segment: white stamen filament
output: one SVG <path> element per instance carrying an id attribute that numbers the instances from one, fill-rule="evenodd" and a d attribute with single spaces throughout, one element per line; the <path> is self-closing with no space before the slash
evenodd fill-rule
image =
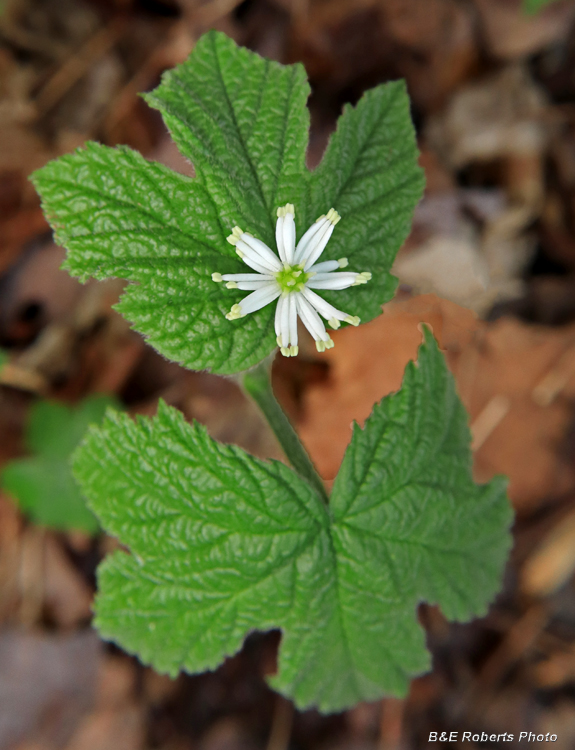
<path id="1" fill-rule="evenodd" d="M 277 256 L 265 243 L 248 233 L 243 234 L 241 240 L 253 250 L 259 254 L 265 264 L 269 263 L 272 269 L 275 271 L 281 270 L 282 265 Z"/>
<path id="2" fill-rule="evenodd" d="M 280 326 L 281 324 L 281 338 L 283 347 L 289 347 L 289 308 L 290 304 L 289 300 L 291 295 L 286 295 L 282 308 Z"/>
<path id="3" fill-rule="evenodd" d="M 318 274 L 319 273 L 326 273 L 334 271 L 340 269 L 339 261 L 332 260 L 330 261 L 324 261 L 313 266 L 308 270 L 308 273 Z"/>
<path id="4" fill-rule="evenodd" d="M 236 245 L 236 252 L 239 251 L 243 253 L 245 257 L 250 258 L 262 266 L 267 269 L 266 273 L 281 271 L 282 267 L 279 258 L 272 253 L 262 242 L 244 233 Z"/>
<path id="5" fill-rule="evenodd" d="M 303 258 L 306 254 L 307 249 L 318 233 L 322 231 L 328 223 L 328 221 L 325 216 L 322 216 L 310 227 L 302 237 L 299 242 L 296 249 L 294 259 L 295 263 L 300 263 Z"/>
<path id="6" fill-rule="evenodd" d="M 289 342 L 291 347 L 297 347 L 298 342 L 297 321 L 297 306 L 294 294 L 290 294 L 288 297 L 289 305 Z"/>
<path id="7" fill-rule="evenodd" d="M 326 341 L 330 338 L 321 319 L 315 310 L 301 294 L 296 294 L 296 302 L 300 318 L 314 339 Z"/>
<path id="8" fill-rule="evenodd" d="M 276 308 L 275 314 L 274 325 L 276 336 L 276 340 L 279 347 L 283 346 L 281 336 L 281 319 L 283 307 L 287 299 L 280 294 Z"/>
<path id="9" fill-rule="evenodd" d="M 295 229 L 294 214 L 290 212 L 285 215 L 282 228 L 283 240 L 285 256 L 286 256 L 285 261 L 290 267 L 294 262 L 296 230 Z"/>
<path id="10" fill-rule="evenodd" d="M 278 283 L 274 281 L 272 282 L 264 280 L 261 281 L 249 281 L 237 282 L 231 281 L 226 284 L 227 288 L 235 288 L 246 291 L 249 290 L 256 290 L 265 287 L 271 286 Z"/>
<path id="11" fill-rule="evenodd" d="M 308 285 L 311 288 L 322 289 L 341 290 L 356 285 L 359 274 L 354 273 L 340 272 L 341 273 L 322 274 L 318 274 L 313 278 L 309 280 Z"/>
<path id="12" fill-rule="evenodd" d="M 275 288 L 270 285 L 263 288 L 256 290 L 240 301 L 239 305 L 244 316 L 260 309 L 279 297 L 281 293 L 279 285 L 275 285 Z"/>
<path id="13" fill-rule="evenodd" d="M 278 218 L 276 224 L 276 230 L 275 234 L 276 238 L 276 243 L 278 251 L 279 256 L 282 262 L 286 264 L 286 255 L 284 246 L 283 233 L 284 215 L 281 208 L 278 211 Z"/>
<path id="14" fill-rule="evenodd" d="M 236 252 L 246 265 L 250 266 L 254 270 L 263 275 L 269 275 L 271 269 L 267 266 L 265 266 L 255 258 L 255 254 L 252 254 L 252 251 L 248 249 L 249 251 L 249 255 L 236 248 Z"/>
<path id="15" fill-rule="evenodd" d="M 318 234 L 310 244 L 308 251 L 307 259 L 305 261 L 304 270 L 308 270 L 320 256 L 325 248 L 334 230 L 334 226 L 330 221 L 327 226 L 321 233 L 321 235 Z"/>
<path id="16" fill-rule="evenodd" d="M 330 320 L 332 318 L 343 321 L 348 317 L 348 314 L 339 310 L 326 301 L 321 297 L 308 288 L 307 287 L 303 289 L 302 294 L 308 303 L 316 309 L 326 320 Z"/>
<path id="17" fill-rule="evenodd" d="M 218 274 L 223 281 L 233 281 L 237 282 L 244 281 L 257 281 L 264 280 L 268 281 L 275 280 L 275 276 L 271 274 L 263 274 L 257 273 L 253 274 L 247 273 L 241 273 L 237 274 L 224 274 L 222 275 Z"/>

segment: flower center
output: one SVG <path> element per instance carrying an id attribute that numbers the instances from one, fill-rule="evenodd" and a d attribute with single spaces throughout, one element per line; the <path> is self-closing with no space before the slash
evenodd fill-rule
<path id="1" fill-rule="evenodd" d="M 303 271 L 304 265 L 300 264 L 291 266 L 284 264 L 284 268 L 275 274 L 275 277 L 283 293 L 286 293 L 303 290 L 305 284 L 312 274 L 306 273 Z"/>

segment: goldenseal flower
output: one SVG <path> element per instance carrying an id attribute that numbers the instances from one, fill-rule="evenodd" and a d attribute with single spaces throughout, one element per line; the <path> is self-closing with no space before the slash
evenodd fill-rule
<path id="1" fill-rule="evenodd" d="M 212 278 L 216 283 L 226 282 L 226 287 L 253 292 L 232 307 L 226 318 L 234 320 L 256 311 L 277 299 L 275 318 L 276 340 L 283 356 L 295 356 L 298 352 L 297 320 L 298 316 L 315 340 L 317 351 L 322 352 L 333 347 L 334 343 L 325 328 L 321 315 L 333 329 L 340 328 L 340 320 L 358 326 L 360 317 L 350 315 L 334 307 L 313 291 L 324 289 L 339 290 L 366 283 L 371 279 L 371 272 L 334 272 L 349 265 L 347 258 L 317 263 L 341 217 L 333 208 L 315 222 L 307 231 L 296 246 L 295 213 L 293 204 L 288 204 L 277 209 L 276 240 L 279 257 L 263 242 L 236 226 L 227 240 L 234 246 L 239 257 L 257 273 L 223 274 L 213 273 Z"/>

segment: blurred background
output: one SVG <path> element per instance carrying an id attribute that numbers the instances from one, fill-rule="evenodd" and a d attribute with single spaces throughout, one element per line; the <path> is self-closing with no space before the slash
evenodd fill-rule
<path id="1" fill-rule="evenodd" d="M 111 308 L 123 289 L 122 281 L 82 285 L 59 269 L 65 252 L 54 244 L 28 176 L 33 170 L 90 139 L 129 146 L 182 172 L 191 172 L 170 141 L 160 119 L 136 94 L 156 86 L 162 72 L 185 59 L 202 33 L 215 26 L 249 48 L 284 63 L 304 62 L 312 85 L 309 166 L 317 165 L 344 102 L 356 102 L 366 88 L 401 77 L 407 80 L 428 188 L 394 268 L 402 286 L 382 316 L 368 325 L 334 333 L 335 349 L 320 356 L 305 338 L 298 357 L 275 362 L 274 388 L 327 482 L 335 477 L 354 420 L 365 421 L 375 401 L 399 387 L 405 363 L 416 355 L 421 320 L 430 323 L 441 342 L 470 416 L 477 481 L 502 473 L 510 476 L 510 496 L 516 511 L 515 545 L 502 592 L 486 617 L 466 625 L 448 624 L 437 609 L 421 605 L 419 613 L 433 655 L 434 671 L 415 680 L 406 700 L 388 699 L 325 718 L 314 711 L 300 713 L 266 687 L 264 676 L 274 672 L 279 633 L 252 634 L 241 652 L 213 673 L 170 680 L 99 640 L 90 625 L 96 565 L 115 543 L 103 534 L 48 530 L 21 511 L 7 490 L 0 494 L 0 750 L 408 750 L 427 747 L 429 732 L 555 733 L 554 748 L 575 748 L 575 124 L 575 1 L 559 0 L 535 15 L 526 15 L 519 0 L 4 0 L 0 5 L 0 346 L 9 357 L 0 370 L 0 464 L 29 455 L 26 427 L 32 408 L 45 398 L 72 405 L 93 394 L 113 394 L 130 413 L 154 414 L 159 397 L 207 425 L 212 435 L 264 457 L 282 457 L 274 439 L 231 380 L 185 370 L 160 358 Z"/>

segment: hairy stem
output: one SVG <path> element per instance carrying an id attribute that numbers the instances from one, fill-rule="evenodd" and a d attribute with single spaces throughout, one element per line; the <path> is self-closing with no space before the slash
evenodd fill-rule
<path id="1" fill-rule="evenodd" d="M 244 373 L 240 377 L 241 384 L 246 393 L 256 402 L 279 442 L 286 456 L 294 468 L 301 477 L 308 481 L 327 505 L 328 496 L 324 485 L 300 439 L 274 395 L 271 384 L 271 362 L 266 360 L 254 368 Z"/>

